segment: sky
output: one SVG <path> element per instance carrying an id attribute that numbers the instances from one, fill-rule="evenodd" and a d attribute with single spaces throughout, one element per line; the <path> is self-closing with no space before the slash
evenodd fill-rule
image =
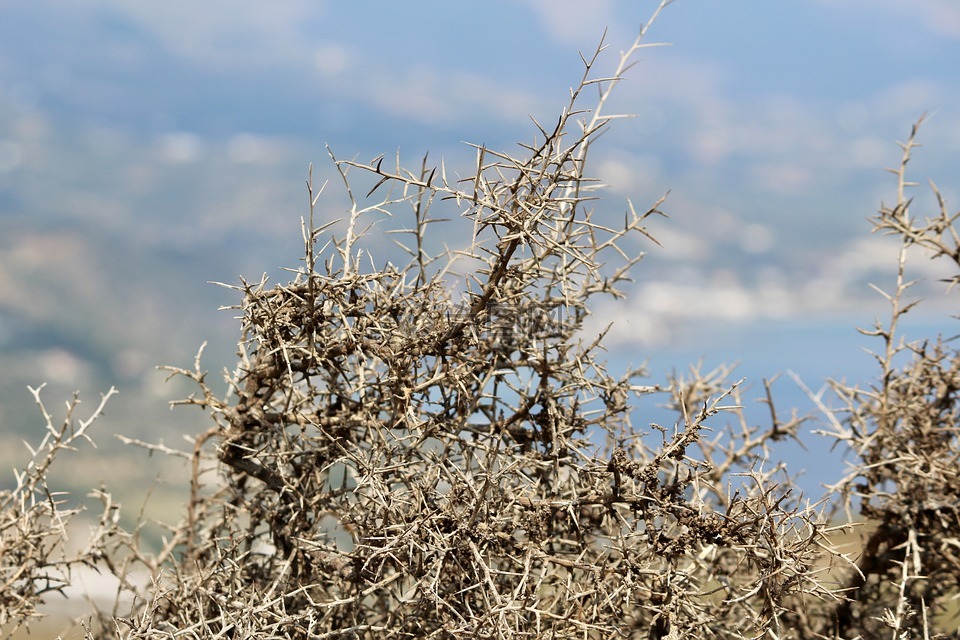
<path id="1" fill-rule="evenodd" d="M 868 237 L 864 221 L 893 189 L 883 169 L 898 160 L 895 143 L 923 113 L 931 114 L 920 135 L 926 147 L 917 158 L 918 180 L 937 179 L 948 198 L 956 194 L 952 170 L 960 153 L 960 10 L 950 2 L 818 1 L 791 2 L 679 0 L 663 11 L 648 40 L 672 46 L 647 50 L 615 95 L 614 108 L 637 117 L 620 125 L 595 158 L 595 170 L 610 184 L 609 203 L 650 202 L 669 190 L 671 221 L 658 231 L 665 248 L 650 259 L 684 263 L 674 279 L 647 284 L 655 316 L 685 318 L 713 309 L 721 318 L 748 321 L 770 316 L 839 311 L 849 297 L 846 284 L 886 260 L 879 239 Z M 469 142 L 508 147 L 533 135 L 529 117 L 550 120 L 581 73 L 578 52 L 592 52 L 606 29 L 608 69 L 655 6 L 649 2 L 590 2 L 389 3 L 293 2 L 130 3 L 110 0 L 78 4 L 0 2 L 0 35 L 7 53 L 0 62 L 0 100 L 21 114 L 30 112 L 76 130 L 93 130 L 91 146 L 102 146 L 112 133 L 150 146 L 167 162 L 200 166 L 212 155 L 224 154 L 238 162 L 279 156 L 293 163 L 326 162 L 325 143 L 342 157 L 400 151 L 414 163 L 426 151 L 453 164 L 470 162 Z M 0 167 L 15 168 L 29 145 L 13 135 L 0 144 Z"/>
<path id="2" fill-rule="evenodd" d="M 166 269 L 198 284 L 274 272 L 296 259 L 308 163 L 323 178 L 334 177 L 325 144 L 340 157 L 366 158 L 398 152 L 413 166 L 424 153 L 467 171 L 474 155 L 467 142 L 513 151 L 536 132 L 530 120 L 554 119 L 583 71 L 579 52 L 590 55 L 603 37 L 608 47 L 598 67 L 608 71 L 655 7 L 651 1 L 495 0 L 481 3 L 290 0 L 278 4 L 237 0 L 142 2 L 92 0 L 82 3 L 0 1 L 0 214 L 31 233 L 45 225 L 84 229 L 130 244 L 143 255 L 167 256 Z M 675 0 L 652 26 L 647 42 L 670 45 L 645 49 L 614 95 L 610 108 L 635 117 L 618 122 L 592 153 L 593 169 L 609 186 L 600 205 L 620 216 L 629 199 L 640 207 L 670 192 L 663 209 L 671 216 L 650 228 L 663 247 L 637 246 L 648 253 L 628 300 L 599 308 L 598 317 L 615 320 L 610 347 L 667 364 L 678 356 L 728 357 L 739 352 L 764 361 L 759 370 L 796 366 L 812 376 L 859 375 L 865 371 L 853 328 L 884 312 L 882 301 L 867 285 L 890 286 L 897 245 L 869 233 L 868 217 L 895 194 L 893 178 L 883 170 L 899 161 L 897 143 L 926 112 L 912 172 L 919 183 L 934 179 L 954 209 L 960 199 L 960 9 L 953 0 L 726 0 Z M 911 273 L 929 286 L 944 272 L 921 257 Z M 7 237 L 29 259 L 42 261 L 45 249 Z M 932 201 L 923 185 L 915 191 L 918 213 Z M 231 251 L 235 255 L 214 265 L 199 256 Z M 823 327 L 849 326 L 826 339 Z M 333 217 L 343 195 L 329 197 Z M 824 357 L 808 363 L 815 344 Z M 3 295 L 22 294 L 8 281 Z"/>

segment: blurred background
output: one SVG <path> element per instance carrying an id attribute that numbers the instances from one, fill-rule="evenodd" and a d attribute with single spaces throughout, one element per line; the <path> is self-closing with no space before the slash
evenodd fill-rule
<path id="1" fill-rule="evenodd" d="M 214 375 L 233 364 L 239 329 L 234 312 L 217 310 L 238 301 L 235 292 L 209 283 L 285 278 L 301 257 L 300 218 L 308 213 L 305 181 L 311 161 L 317 183 L 332 179 L 317 211 L 323 218 L 341 218 L 345 197 L 324 145 L 341 157 L 368 160 L 384 152 L 416 168 L 425 152 L 453 173 L 468 173 L 475 154 L 464 141 L 513 152 L 537 131 L 530 119 L 552 124 L 583 72 L 578 52 L 592 53 L 608 30 L 598 72 L 610 72 L 656 3 L 636 0 L 489 0 L 483 3 L 292 0 L 283 3 L 92 0 L 82 3 L 0 1 L 0 463 L 7 470 L 27 459 L 21 441 L 38 442 L 44 423 L 26 387 L 49 383 L 42 395 L 57 420 L 73 390 L 80 390 L 85 416 L 112 384 L 120 391 L 92 432 L 101 449 L 78 453 L 62 470 L 64 488 L 84 492 L 103 479 L 134 497 L 154 482 L 162 463 L 144 452 L 118 449 L 113 433 L 186 447 L 181 438 L 209 426 L 201 412 L 166 407 L 189 388 L 166 383 L 156 364 L 190 366 L 203 340 L 209 344 L 202 364 Z M 644 209 L 669 190 L 668 217 L 650 223 L 663 248 L 648 243 L 628 300 L 599 307 L 598 318 L 615 323 L 609 339 L 611 369 L 648 362 L 652 382 L 702 359 L 705 368 L 736 361 L 754 399 L 761 396 L 761 378 L 792 369 L 815 391 L 827 376 L 868 383 L 874 371 L 855 328 L 887 316 L 883 300 L 868 285 L 891 288 L 895 277 L 896 242 L 869 234 L 868 216 L 895 197 L 895 179 L 883 169 L 895 166 L 911 125 L 926 111 L 912 178 L 937 180 L 952 210 L 960 207 L 960 7 L 950 0 L 809 0 L 800 2 L 677 0 L 659 19 L 648 40 L 673 45 L 645 50 L 616 93 L 610 110 L 637 116 L 620 122 L 593 150 L 591 173 L 610 185 L 596 207 L 619 220 L 629 200 Z M 920 256 L 910 271 L 929 304 L 915 311 L 909 330 L 916 337 L 953 329 L 935 265 Z M 812 496 L 841 473 L 839 459 L 822 457 L 829 444 L 810 435 L 807 450 L 784 450 Z M 784 410 L 811 404 L 793 382 L 784 378 L 775 387 Z M 915 189 L 917 215 L 933 210 L 929 188 Z M 636 411 L 640 427 L 659 415 L 653 399 Z"/>

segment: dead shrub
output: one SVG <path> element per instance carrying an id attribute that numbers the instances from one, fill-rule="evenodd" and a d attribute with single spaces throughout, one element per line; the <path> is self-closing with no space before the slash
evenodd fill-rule
<path id="1" fill-rule="evenodd" d="M 904 239 L 890 324 L 871 331 L 882 340 L 881 377 L 870 389 L 833 383 L 841 408 L 824 407 L 829 435 L 856 452 L 859 466 L 834 487 L 833 501 L 811 504 L 798 495 L 782 466 L 770 464 L 777 441 L 796 437 L 804 418 L 781 418 L 765 385 L 771 420 L 762 426 L 747 421 L 731 370 L 691 371 L 658 384 L 643 384 L 641 370 L 615 377 L 603 367 L 602 336 L 586 335 L 583 324 L 595 296 L 618 296 L 640 257 L 626 249 L 635 240 L 655 242 L 645 226 L 665 199 L 615 221 L 591 209 L 600 184 L 586 171 L 589 147 L 614 118 L 603 107 L 647 35 L 648 23 L 610 76 L 593 76 L 598 53 L 584 60 L 584 77 L 554 124 L 536 125 L 536 136 L 518 155 L 477 146 L 474 174 L 457 179 L 425 161 L 413 171 L 381 157 L 365 163 L 331 157 L 352 202 L 340 235 L 322 242 L 331 225 L 314 220 L 321 194 L 308 179 L 310 214 L 303 224 L 304 259 L 289 283 L 271 286 L 265 279 L 235 285 L 242 328 L 238 364 L 223 395 L 216 394 L 200 364 L 170 371 L 195 381 L 197 393 L 177 403 L 202 407 L 214 422 L 187 453 L 146 445 L 193 462 L 183 521 L 170 526 L 160 552 L 145 551 L 138 532 L 121 529 L 109 503 L 90 552 L 56 562 L 43 555 L 41 524 L 59 512 L 42 485 L 45 462 L 28 467 L 22 489 L 4 499 L 4 581 L 21 595 L 0 598 L 0 624 L 29 620 L 37 599 L 60 583 L 41 583 L 48 570 L 86 562 L 121 578 L 121 593 L 135 597 L 132 607 L 99 613 L 85 623 L 87 638 L 557 638 L 776 638 L 933 637 L 947 601 L 957 590 L 957 430 L 958 355 L 948 341 L 903 342 L 896 325 L 906 311 L 905 249 L 916 244 L 960 264 L 960 244 L 946 208 L 922 225 L 909 216 L 904 169 L 915 142 L 905 143 L 896 207 L 881 210 L 874 227 Z M 631 422 L 631 401 L 658 393 L 677 416 L 674 425 L 640 431 Z M 445 226 L 444 214 L 466 220 L 471 233 L 463 246 L 432 252 L 433 235 Z M 833 545 L 858 517 L 876 523 L 858 555 L 847 556 Z M 370 249 L 386 228 L 396 235 L 406 262 L 377 261 Z M 83 430 L 44 443 L 53 452 L 85 434 Z M 354 197 L 354 187 L 366 180 L 373 186 L 365 198 Z M 838 522 L 835 505 L 846 505 L 850 517 Z M 132 579 L 138 570 L 152 577 L 144 584 Z M 894 359 L 904 353 L 912 359 L 898 369 Z"/>

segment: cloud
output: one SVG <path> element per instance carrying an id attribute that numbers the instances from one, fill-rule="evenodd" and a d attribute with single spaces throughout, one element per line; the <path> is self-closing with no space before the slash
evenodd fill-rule
<path id="1" fill-rule="evenodd" d="M 158 143 L 160 160 L 173 164 L 187 164 L 196 162 L 201 159 L 204 149 L 203 140 L 198 136 L 188 132 L 172 132 L 159 137 Z"/>
<path id="2" fill-rule="evenodd" d="M 897 118 L 909 117 L 913 120 L 923 113 L 951 103 L 956 97 L 956 93 L 948 97 L 946 87 L 931 80 L 920 77 L 916 77 L 890 86 L 875 96 L 873 103 L 882 116 Z"/>
<path id="3" fill-rule="evenodd" d="M 741 248 L 745 253 L 752 254 L 761 254 L 769 252 L 775 245 L 776 241 L 775 234 L 768 225 L 754 223 L 744 225 L 738 238 Z"/>
<path id="4" fill-rule="evenodd" d="M 635 153 L 629 150 L 619 149 L 603 155 L 599 161 L 595 164 L 592 170 L 610 189 L 609 193 L 620 194 L 633 198 L 639 193 L 649 193 L 658 190 L 663 180 L 663 171 L 661 159 L 654 154 L 644 153 Z"/>
<path id="5" fill-rule="evenodd" d="M 908 3 L 901 0 L 846 0 L 841 5 L 852 11 L 851 15 L 864 12 L 886 12 L 895 16 L 907 29 L 910 22 L 919 23 L 932 33 L 954 39 L 960 39 L 960 6 L 953 0 L 912 0 Z M 834 7 L 840 4 L 837 0 L 818 0 L 820 4 Z"/>
<path id="6" fill-rule="evenodd" d="M 617 22 L 614 10 L 617 4 L 609 0 L 594 0 L 588 4 L 578 0 L 524 0 L 536 14 L 538 24 L 542 25 L 547 35 L 559 42 L 580 41 L 586 35 L 596 38 L 611 24 Z"/>
<path id="7" fill-rule="evenodd" d="M 418 66 L 406 70 L 400 75 L 380 71 L 368 79 L 360 90 L 366 93 L 364 98 L 391 115 L 426 124 L 448 125 L 457 122 L 468 122 L 478 117 L 512 122 L 523 122 L 529 116 L 543 110 L 542 100 L 533 91 L 517 88 L 493 78 L 456 70 L 442 70 L 435 67 Z"/>
<path id="8" fill-rule="evenodd" d="M 955 39 L 960 39 L 960 7 L 952 0 L 916 0 L 910 6 L 914 11 L 918 9 L 925 24 L 934 32 Z M 904 6 L 898 2 L 898 6 Z"/>
<path id="9" fill-rule="evenodd" d="M 797 319 L 820 313 L 854 313 L 868 319 L 871 314 L 882 318 L 889 310 L 886 300 L 869 285 L 892 292 L 895 284 L 899 242 L 891 237 L 870 236 L 854 239 L 835 254 L 821 254 L 818 262 L 807 269 L 788 272 L 779 267 L 764 267 L 750 273 L 729 269 L 709 269 L 703 266 L 661 273 L 651 281 L 642 281 L 630 291 L 625 301 L 600 302 L 586 325 L 583 335 L 592 336 L 611 323 L 614 323 L 605 345 L 661 346 L 671 339 L 678 327 L 702 321 L 743 324 L 764 320 Z M 942 279 L 954 275 L 947 265 L 930 261 L 922 251 L 908 253 L 907 278 L 918 282 L 906 295 L 907 300 L 925 299 L 924 309 L 938 309 L 946 301 Z M 764 236 L 771 231 L 758 226 L 746 234 Z M 762 244 L 772 239 L 760 237 Z"/>
<path id="10" fill-rule="evenodd" d="M 333 43 L 326 43 L 315 49 L 313 58 L 315 66 L 322 75 L 327 76 L 336 76 L 344 72 L 348 66 L 351 56 L 349 51 L 343 46 Z"/>
<path id="11" fill-rule="evenodd" d="M 278 164 L 291 153 L 290 147 L 281 140 L 270 137 L 241 132 L 233 135 L 228 141 L 226 147 L 226 157 L 232 162 L 242 164 L 249 164 L 253 163 L 266 164 L 270 163 Z"/>
<path id="12" fill-rule="evenodd" d="M 302 31 L 302 26 L 323 12 L 325 4 L 322 0 L 291 0 L 280 3 L 265 3 L 224 0 L 210 0 L 201 4 L 184 0 L 170 0 L 160 3 L 131 3 L 124 0 L 100 0 L 99 6 L 109 9 L 152 36 L 168 51 L 198 67 L 220 70 L 261 69 L 295 61 L 310 62 L 313 47 Z"/>
<path id="13" fill-rule="evenodd" d="M 10 172 L 18 168 L 22 163 L 24 154 L 22 145 L 18 142 L 14 140 L 4 139 L 0 139 L 0 174 Z"/>
<path id="14" fill-rule="evenodd" d="M 813 168 L 800 163 L 788 162 L 777 163 L 759 162 L 751 166 L 749 171 L 752 183 L 760 190 L 772 191 L 782 193 L 800 193 L 813 186 L 814 182 Z"/>
<path id="15" fill-rule="evenodd" d="M 740 281 L 731 272 L 723 272 L 708 280 L 679 282 L 661 281 L 642 284 L 632 291 L 625 302 L 612 301 L 599 303 L 583 329 L 585 337 L 595 335 L 612 321 L 613 326 L 604 343 L 609 347 L 619 345 L 646 346 L 663 346 L 673 335 L 674 331 L 685 323 L 698 321 L 748 323 L 763 318 L 784 318 L 795 312 L 800 303 L 790 290 L 773 282 L 751 287 Z"/>

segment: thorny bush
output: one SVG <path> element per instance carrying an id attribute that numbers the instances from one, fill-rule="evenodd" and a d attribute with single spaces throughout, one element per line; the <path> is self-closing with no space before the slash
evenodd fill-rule
<path id="1" fill-rule="evenodd" d="M 308 180 L 310 215 L 303 225 L 304 262 L 287 285 L 241 282 L 242 340 L 226 396 L 215 394 L 199 364 L 172 372 L 193 379 L 199 392 L 180 402 L 204 408 L 215 424 L 195 439 L 189 497 L 182 522 L 170 526 L 160 551 L 146 551 L 138 530 L 121 529 L 108 493 L 98 493 L 106 508 L 89 551 L 52 561 L 49 524 L 70 517 L 42 480 L 49 461 L 87 429 L 53 429 L 14 491 L 3 493 L 0 628 L 7 631 L 31 621 L 40 598 L 69 580 L 69 568 L 86 563 L 121 579 L 117 606 L 84 621 L 87 638 L 617 638 L 928 638 L 949 624 L 943 609 L 958 587 L 957 395 L 960 390 L 960 357 L 947 341 L 903 343 L 895 324 L 906 311 L 905 249 L 916 244 L 960 265 L 960 243 L 947 208 L 920 226 L 910 215 L 905 170 L 914 139 L 904 145 L 896 206 L 882 209 L 874 226 L 903 240 L 891 323 L 872 330 L 883 342 L 878 383 L 864 389 L 833 383 L 842 408 L 827 412 L 828 434 L 857 453 L 858 466 L 817 506 L 802 501 L 782 467 L 768 463 L 772 443 L 795 437 L 804 419 L 779 417 L 767 386 L 770 424 L 749 424 L 741 409 L 739 386 L 727 369 L 677 376 L 660 385 L 640 384 L 641 370 L 613 377 L 599 359 L 603 336 L 587 336 L 583 323 L 595 296 L 617 296 L 639 258 L 625 249 L 635 236 L 651 241 L 645 226 L 664 201 L 638 212 L 630 205 L 621 225 L 600 218 L 590 207 L 599 184 L 586 173 L 589 146 L 613 119 L 602 108 L 646 36 L 647 24 L 610 77 L 594 78 L 595 54 L 562 114 L 517 156 L 479 146 L 474 175 L 450 180 L 443 165 L 409 171 L 380 157 L 369 163 L 333 159 L 351 202 L 344 236 L 320 243 L 331 224 L 314 223 L 320 192 Z M 678 420 L 645 436 L 630 423 L 632 398 L 661 393 Z M 430 253 L 438 208 L 466 217 L 473 232 L 466 246 Z M 364 243 L 393 218 L 411 220 L 394 229 L 409 261 L 377 264 Z M 836 536 L 858 518 L 873 523 L 858 554 L 840 553 Z M 366 178 L 374 184 L 366 198 L 354 198 L 353 187 Z M 893 360 L 905 351 L 912 357 L 899 369 Z M 827 507 L 846 506 L 847 520 Z"/>

